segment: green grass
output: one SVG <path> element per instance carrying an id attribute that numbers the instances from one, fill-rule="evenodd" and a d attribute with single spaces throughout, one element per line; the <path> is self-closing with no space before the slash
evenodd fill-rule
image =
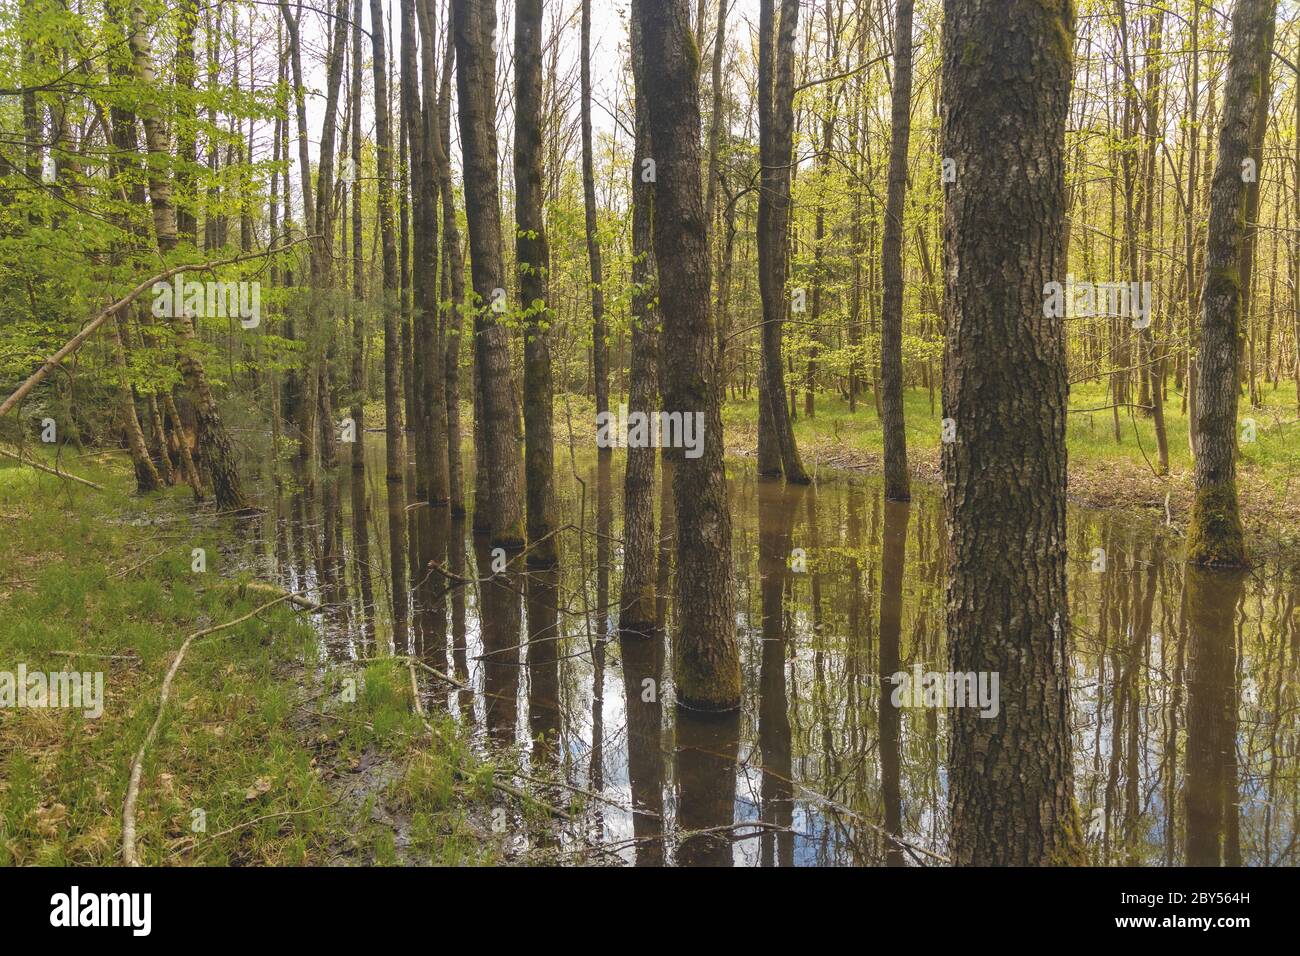
<path id="1" fill-rule="evenodd" d="M 803 396 L 800 392 L 798 416 L 794 423 L 796 439 L 800 449 L 829 445 L 842 446 L 876 455 L 883 455 L 883 432 L 870 395 L 860 396 L 855 412 L 850 413 L 848 402 L 828 393 L 819 393 L 816 398 L 815 417 L 809 420 L 804 414 Z M 936 398 L 935 414 L 931 415 L 928 394 L 925 390 L 908 390 L 903 397 L 908 449 L 939 448 L 941 421 L 938 394 Z M 758 408 L 756 392 L 752 392 L 749 400 L 728 400 L 723 407 L 724 430 L 730 434 L 738 431 L 749 432 L 756 437 Z"/>
<path id="2" fill-rule="evenodd" d="M 1281 491 L 1287 476 L 1300 467 L 1300 426 L 1297 422 L 1294 391 L 1288 382 L 1285 387 L 1263 389 L 1261 407 L 1254 408 L 1242 397 L 1238 413 L 1240 440 L 1246 419 L 1255 421 L 1255 442 L 1239 440 L 1241 471 L 1255 476 Z M 1120 409 L 1120 441 L 1115 440 L 1113 412 L 1108 409 L 1100 412 L 1077 411 L 1071 414 L 1067 439 L 1071 456 L 1087 462 L 1127 461 L 1145 466 L 1144 454 L 1155 463 L 1157 446 L 1153 419 L 1137 409 Z M 1181 409 L 1182 395 L 1171 388 L 1164 411 L 1171 471 L 1182 472 L 1192 470 L 1193 462 L 1189 447 L 1188 417 Z M 1071 409 L 1087 409 L 1108 405 L 1105 385 L 1087 383 L 1074 386 L 1071 391 Z"/>
<path id="3" fill-rule="evenodd" d="M 1138 409 L 1120 409 L 1118 442 L 1115 435 L 1112 410 L 1094 410 L 1109 405 L 1105 384 L 1083 383 L 1072 386 L 1066 440 L 1072 469 L 1087 475 L 1147 472 L 1158 462 L 1154 420 Z M 1286 381 L 1277 390 L 1264 386 L 1261 408 L 1251 408 L 1243 398 L 1238 420 L 1254 419 L 1256 442 L 1240 442 L 1239 469 L 1244 478 L 1260 483 L 1268 494 L 1281 495 L 1289 493 L 1291 476 L 1300 474 L 1300 424 L 1297 420 L 1294 386 Z M 814 419 L 804 416 L 802 392 L 794 431 L 801 450 L 829 451 L 839 446 L 877 456 L 883 455 L 883 435 L 870 393 L 861 397 L 854 414 L 838 395 L 818 393 Z M 933 413 L 927 390 L 910 388 L 903 396 L 909 454 L 937 457 L 940 445 L 941 405 L 937 394 Z M 1189 452 L 1187 416 L 1180 409 L 1182 396 L 1170 385 L 1165 414 L 1171 474 L 1190 475 L 1193 463 Z M 731 447 L 736 447 L 756 435 L 757 411 L 756 394 L 746 401 L 730 400 L 724 405 L 723 416 Z"/>
<path id="4" fill-rule="evenodd" d="M 411 707 L 408 671 L 397 662 L 326 666 L 316 632 L 303 613 L 281 603 L 248 621 L 193 643 L 175 680 L 163 725 L 146 758 L 137 814 L 139 854 L 143 864 L 318 864 L 336 862 L 480 862 L 494 858 L 498 848 L 475 828 L 474 816 L 488 817 L 488 789 L 456 782 L 459 775 L 482 773 L 455 725 L 442 719 L 432 742 Z M 186 491 L 177 488 L 145 503 L 126 494 L 131 476 L 108 458 L 64 463 L 65 469 L 105 484 L 104 493 L 65 483 L 16 464 L 0 464 L 0 663 L 2 671 L 103 671 L 105 712 L 95 720 L 74 709 L 0 708 L 0 864 L 99 865 L 120 862 L 122 808 L 130 762 L 157 711 L 160 683 L 175 651 L 190 632 L 239 617 L 269 600 L 265 593 L 242 592 L 233 576 L 223 576 L 217 544 L 230 529 L 196 527 L 184 514 Z M 189 558 L 193 547 L 207 548 L 207 573 L 193 574 Z M 343 702 L 343 681 L 351 677 L 358 689 L 354 703 Z M 132 524 L 143 515 L 175 520 Z"/>

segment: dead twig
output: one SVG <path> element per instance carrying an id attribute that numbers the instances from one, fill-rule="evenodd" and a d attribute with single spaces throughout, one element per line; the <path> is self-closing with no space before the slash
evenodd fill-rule
<path id="1" fill-rule="evenodd" d="M 79 651 L 54 650 L 47 652 L 53 655 L 62 656 L 73 658 L 82 657 L 110 660 L 123 660 L 137 662 L 141 659 L 137 655 L 125 654 L 127 655 L 101 654 Z"/>
<path id="2" fill-rule="evenodd" d="M 157 714 L 133 759 L 130 770 L 128 787 L 123 807 L 122 856 L 124 865 L 137 866 L 135 813 L 138 799 L 144 759 L 149 747 L 157 736 L 171 692 L 172 683 L 191 644 L 197 639 L 241 624 L 267 609 L 288 599 L 294 595 L 284 594 L 233 620 L 196 631 L 187 637 L 179 649 L 162 682 Z"/>
<path id="3" fill-rule="evenodd" d="M 343 797 L 315 807 L 298 810 L 284 811 L 265 814 L 209 835 L 210 840 L 225 836 L 269 819 L 309 814 L 332 807 L 340 803 Z M 185 849 L 191 848 L 198 840 L 194 837 L 188 837 L 173 847 L 169 854 L 174 856 Z"/>

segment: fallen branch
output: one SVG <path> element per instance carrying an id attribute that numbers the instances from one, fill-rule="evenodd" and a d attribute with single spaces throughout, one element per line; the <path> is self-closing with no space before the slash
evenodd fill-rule
<path id="1" fill-rule="evenodd" d="M 0 455 L 16 461 L 42 472 L 56 476 L 63 479 L 74 481 L 99 491 L 104 490 L 102 486 L 92 481 L 51 468 L 4 448 L 0 448 Z"/>
<path id="2" fill-rule="evenodd" d="M 133 758 L 123 810 L 122 855 L 124 865 L 137 867 L 135 814 L 145 754 L 157 735 L 161 725 L 174 678 L 191 644 L 199 638 L 233 627 L 250 619 L 266 609 L 289 599 L 292 595 L 284 594 L 231 621 L 199 630 L 188 636 L 179 649 L 162 682 L 158 710 L 146 736 Z"/>
<path id="3" fill-rule="evenodd" d="M 343 798 L 339 798 L 324 804 L 306 809 L 275 812 L 262 815 L 210 835 L 208 839 L 215 839 L 270 819 L 314 813 L 337 805 Z M 189 837 L 172 847 L 169 855 L 174 855 L 185 849 L 192 847 L 198 840 L 194 837 Z"/>
<path id="4" fill-rule="evenodd" d="M 113 573 L 110 577 L 114 579 L 124 577 L 141 568 L 167 553 L 169 549 L 164 549 L 160 551 L 140 562 L 123 570 Z"/>
<path id="5" fill-rule="evenodd" d="M 572 816 L 564 810 L 547 803 L 528 793 L 494 778 L 491 783 L 495 789 L 512 796 L 524 802 L 529 802 L 545 810 L 551 815 L 566 821 L 572 821 Z M 455 771 L 457 776 L 468 781 L 470 778 L 459 771 Z"/>
<path id="6" fill-rule="evenodd" d="M 256 581 L 252 582 L 223 582 L 235 586 L 239 591 L 241 597 L 248 591 L 269 595 L 276 594 L 294 606 L 305 610 L 316 611 L 321 609 L 321 605 L 303 596 L 305 592 L 295 593 L 286 592 L 274 585 Z"/>
<path id="7" fill-rule="evenodd" d="M 461 690 L 470 690 L 469 685 L 438 670 L 417 659 L 411 658 L 408 662 L 424 670 L 443 681 L 456 687 Z"/>
<path id="8" fill-rule="evenodd" d="M 659 833 L 648 836 L 626 838 L 608 843 L 593 845 L 593 849 L 608 855 L 613 855 L 638 844 L 665 840 L 671 836 L 680 843 L 688 839 L 726 834 L 734 841 L 752 839 L 766 833 L 787 833 L 806 838 L 810 835 L 786 826 L 760 820 L 750 820 L 692 830 L 682 831 L 672 834 Z M 754 833 L 738 834 L 737 830 L 753 829 Z"/>
<path id="9" fill-rule="evenodd" d="M 553 786 L 565 789 L 588 798 L 616 808 L 624 812 L 662 819 L 662 815 L 652 811 L 630 808 L 617 801 L 590 790 L 575 786 L 560 780 L 551 781 L 534 777 L 526 774 L 517 769 L 500 768 L 495 773 L 516 777 L 540 786 Z"/>
<path id="10" fill-rule="evenodd" d="M 389 656 L 357 658 L 354 663 L 366 663 L 386 661 L 395 661 L 402 662 L 419 667 L 447 683 L 461 690 L 470 690 L 469 685 L 438 670 L 417 659 L 401 655 L 387 655 Z"/>

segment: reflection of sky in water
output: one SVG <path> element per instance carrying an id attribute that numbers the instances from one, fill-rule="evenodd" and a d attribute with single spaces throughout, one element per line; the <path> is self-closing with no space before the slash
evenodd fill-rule
<path id="1" fill-rule="evenodd" d="M 734 767 L 731 817 L 714 825 L 781 819 L 792 832 L 760 834 L 754 827 L 735 827 L 730 852 L 732 864 L 877 864 L 885 861 L 885 784 L 879 723 L 883 525 L 879 485 L 870 479 L 824 483 L 815 490 L 789 493 L 759 487 L 743 461 L 730 466 L 743 702 L 738 738 L 720 758 Z M 1172 863 L 1183 861 L 1188 721 L 1192 658 L 1180 540 L 1143 518 L 1070 509 L 1069 567 L 1074 644 L 1071 663 L 1076 796 L 1094 862 L 1163 864 L 1172 832 Z M 1297 662 L 1300 646 L 1294 618 L 1300 580 L 1271 565 L 1250 577 L 1232 620 L 1241 657 L 1222 685 L 1237 700 L 1235 791 L 1225 797 L 1238 810 L 1242 862 L 1296 862 L 1280 856 L 1292 842 L 1297 810 Z M 586 619 L 580 609 L 618 601 L 621 553 L 617 539 L 609 547 L 608 594 L 597 594 L 597 473 L 592 456 L 577 460 L 588 491 L 583 576 L 576 533 L 564 538 L 559 597 L 557 769 L 537 753 L 530 738 L 527 610 L 522 577 L 509 576 L 521 594 L 503 603 L 520 616 L 503 627 L 509 643 L 520 643 L 513 757 L 528 774 L 559 776 L 574 788 L 592 788 L 594 666 L 586 643 L 599 632 L 595 614 Z M 631 765 L 659 781 L 668 861 L 675 859 L 677 816 L 682 804 L 719 782 L 681 775 L 669 650 L 664 650 L 658 687 L 660 726 L 638 731 L 625 697 L 619 637 L 610 631 L 602 678 L 600 792 L 607 802 L 587 801 L 582 825 L 591 839 L 619 846 L 618 857 L 632 863 L 643 848 L 631 808 L 639 793 Z M 945 670 L 942 503 L 932 489 L 922 489 L 908 511 L 897 669 Z M 948 714 L 905 708 L 900 714 L 898 752 L 901 839 L 918 849 L 903 856 L 906 865 L 928 864 L 946 853 Z M 286 489 L 277 521 L 273 495 L 260 537 L 232 544 L 244 561 L 276 573 L 293 590 L 324 588 L 318 568 L 323 503 L 319 483 L 300 512 Z M 367 616 L 381 646 L 391 639 L 390 544 L 385 516 L 382 444 L 368 435 L 369 567 L 377 607 Z M 339 493 L 349 609 L 320 619 L 327 630 L 327 656 L 337 662 L 364 656 L 356 582 L 360 572 L 346 468 Z M 474 724 L 476 746 L 487 751 L 484 640 L 478 585 L 465 588 L 465 643 L 474 703 L 466 710 L 464 694 L 438 695 L 437 703 Z M 784 686 L 789 738 L 778 721 L 768 729 L 788 751 L 790 781 L 775 787 L 763 753 L 763 693 L 768 679 Z M 780 588 L 785 646 L 764 659 L 764 588 Z M 578 487 L 566 467 L 556 469 L 560 519 L 578 524 Z M 621 534 L 623 459 L 617 452 L 610 473 L 610 536 Z M 805 573 L 774 572 L 774 551 L 804 547 L 809 563 Z M 466 533 L 464 574 L 477 577 L 475 550 Z M 1091 549 L 1106 547 L 1107 571 L 1091 571 Z M 1109 831 L 1104 843 L 1092 822 L 1098 808 Z M 565 805 L 575 794 L 552 787 L 552 796 Z M 449 649 L 440 668 L 455 669 Z"/>

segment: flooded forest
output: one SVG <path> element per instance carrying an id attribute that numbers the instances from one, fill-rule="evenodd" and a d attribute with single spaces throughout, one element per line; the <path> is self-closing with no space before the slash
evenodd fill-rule
<path id="1" fill-rule="evenodd" d="M 0 843 L 5 867 L 1287 867 L 1300 858 L 1300 10 L 1296 0 L 97 0 L 0 0 Z"/>

